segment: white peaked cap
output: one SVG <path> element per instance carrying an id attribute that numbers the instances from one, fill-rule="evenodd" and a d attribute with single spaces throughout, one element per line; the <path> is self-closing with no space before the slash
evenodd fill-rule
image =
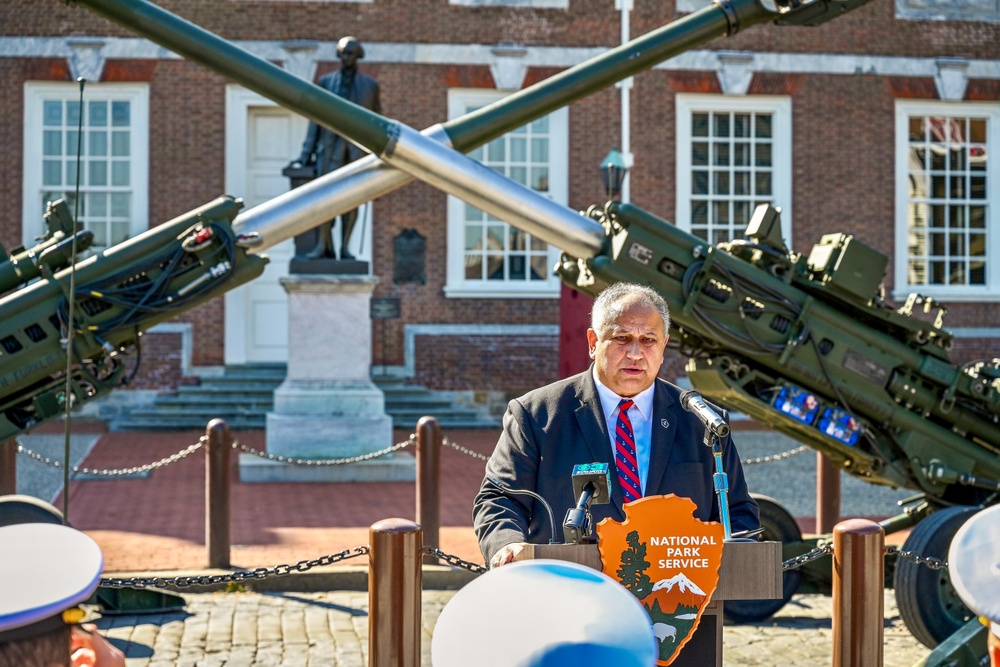
<path id="1" fill-rule="evenodd" d="M 436 624 L 432 640 L 432 664 L 436 667 L 548 667 L 559 665 L 614 665 L 618 667 L 650 667 L 656 664 L 658 649 L 649 615 L 637 599 L 616 581 L 599 571 L 571 562 L 543 559 L 511 563 L 489 571 L 462 588 L 444 608 Z"/>
<path id="2" fill-rule="evenodd" d="M 1000 504 L 978 512 L 962 525 L 953 537 L 948 556 L 950 577 L 953 585 L 960 598 L 972 611 L 995 624 L 1000 622 Z"/>
<path id="3" fill-rule="evenodd" d="M 48 523 L 24 523 L 0 527 L 0 642 L 13 638 L 14 630 L 25 629 L 15 634 L 27 636 L 32 634 L 30 626 L 55 619 L 64 611 L 88 599 L 98 587 L 103 569 L 103 557 L 99 546 L 86 534 L 67 526 Z"/>

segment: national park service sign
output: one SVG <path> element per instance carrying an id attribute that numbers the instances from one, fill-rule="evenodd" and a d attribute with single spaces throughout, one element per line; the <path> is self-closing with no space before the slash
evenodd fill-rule
<path id="1" fill-rule="evenodd" d="M 650 496 L 625 505 L 626 520 L 622 523 L 605 518 L 596 527 L 604 573 L 618 581 L 638 598 L 649 614 L 659 646 L 658 665 L 670 665 L 693 634 L 717 587 L 725 530 L 720 522 L 704 522 L 694 518 L 695 504 L 689 499 L 671 494 L 664 496 Z"/>

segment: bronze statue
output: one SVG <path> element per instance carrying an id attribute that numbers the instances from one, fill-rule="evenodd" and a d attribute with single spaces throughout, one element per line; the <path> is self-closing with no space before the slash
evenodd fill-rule
<path id="1" fill-rule="evenodd" d="M 345 36 L 337 43 L 337 53 L 342 65 L 339 69 L 323 76 L 317 81 L 319 85 L 335 94 L 376 113 L 381 113 L 378 84 L 374 79 L 358 70 L 357 61 L 364 57 L 364 50 L 360 42 L 353 36 Z M 311 121 L 300 156 L 290 166 L 313 166 L 315 175 L 323 175 L 363 156 L 365 151 L 339 135 Z M 304 256 L 310 259 L 336 257 L 332 236 L 333 218 L 319 226 L 317 245 Z M 348 251 L 348 244 L 358 213 L 356 209 L 341 214 L 341 260 L 355 259 Z"/>

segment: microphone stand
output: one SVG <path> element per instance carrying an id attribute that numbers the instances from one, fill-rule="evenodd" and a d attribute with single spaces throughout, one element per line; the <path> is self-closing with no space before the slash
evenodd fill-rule
<path id="1" fill-rule="evenodd" d="M 738 537 L 734 538 L 732 534 L 728 501 L 728 476 L 724 471 L 721 446 L 718 436 L 709 428 L 705 429 L 704 444 L 711 447 L 715 464 L 715 472 L 713 476 L 714 487 L 719 500 L 720 517 L 724 530 L 724 542 L 749 542 L 756 541 L 748 537 Z"/>

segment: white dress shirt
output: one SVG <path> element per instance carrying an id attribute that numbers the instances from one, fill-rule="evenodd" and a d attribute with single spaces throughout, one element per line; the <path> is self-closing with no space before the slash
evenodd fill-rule
<path id="1" fill-rule="evenodd" d="M 651 443 L 653 398 L 655 384 L 629 399 L 635 404 L 626 411 L 632 425 L 636 451 L 636 456 L 643 495 L 645 496 L 650 457 Z M 616 448 L 615 437 L 619 404 L 625 397 L 619 396 L 603 384 L 598 377 L 595 368 L 593 375 L 602 406 L 608 430 L 613 461 Z"/>

